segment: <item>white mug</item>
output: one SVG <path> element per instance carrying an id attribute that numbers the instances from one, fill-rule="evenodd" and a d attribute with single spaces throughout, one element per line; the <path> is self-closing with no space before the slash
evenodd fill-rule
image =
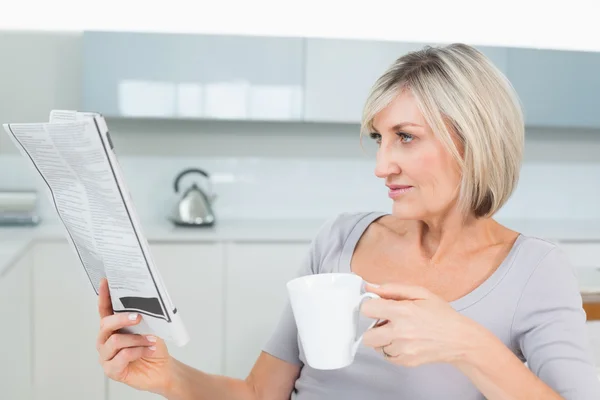
<path id="1" fill-rule="evenodd" d="M 308 365 L 314 369 L 328 370 L 342 368 L 348 366 L 353 362 L 364 333 L 357 338 L 358 323 L 360 308 L 364 299 L 369 298 L 380 298 L 377 294 L 368 292 L 361 294 L 363 279 L 357 275 L 350 273 L 323 273 L 295 278 L 287 283 L 287 288 L 300 340 Z M 378 321 L 374 321 L 367 329 L 372 328 Z"/>

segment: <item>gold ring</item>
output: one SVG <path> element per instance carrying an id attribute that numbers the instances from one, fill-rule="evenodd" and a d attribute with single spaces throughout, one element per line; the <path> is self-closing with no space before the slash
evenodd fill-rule
<path id="1" fill-rule="evenodd" d="M 393 356 L 389 354 L 385 351 L 385 347 L 387 346 L 382 346 L 381 349 L 382 353 L 386 359 L 391 357 Z"/>

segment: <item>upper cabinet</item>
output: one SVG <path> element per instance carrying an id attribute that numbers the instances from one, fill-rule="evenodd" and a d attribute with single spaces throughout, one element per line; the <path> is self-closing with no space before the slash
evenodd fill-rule
<path id="1" fill-rule="evenodd" d="M 314 39 L 308 38 L 306 42 L 305 71 L 306 75 L 305 88 L 304 119 L 308 121 L 340 122 L 345 123 L 360 123 L 363 107 L 369 91 L 379 76 L 399 57 L 407 52 L 420 48 L 420 44 L 358 40 L 332 39 Z"/>
<path id="2" fill-rule="evenodd" d="M 523 49 L 509 48 L 508 76 L 521 100 L 524 111 L 526 124 L 530 126 L 538 126 L 568 128 L 600 128 L 600 115 L 597 98 L 600 91 L 600 53 L 549 50 L 541 49 Z"/>
<path id="3" fill-rule="evenodd" d="M 303 74 L 303 43 L 301 38 L 292 38 L 183 34 L 100 32 L 85 32 L 84 37 L 84 56 L 83 107 L 109 116 L 138 117 L 227 119 L 241 120 L 300 120 L 302 116 Z"/>
<path id="4" fill-rule="evenodd" d="M 426 43 L 414 43 L 367 40 L 284 37 L 118 32 L 85 32 L 83 51 L 83 109 L 100 112 L 107 116 L 164 118 L 325 122 L 359 124 L 369 91 L 380 75 L 400 56 L 423 47 Z M 600 53 L 576 52 L 484 46 L 476 46 L 505 74 L 515 87 L 523 106 L 527 126 L 571 128 L 600 128 L 600 114 L 596 110 L 596 94 L 600 92 Z"/>
<path id="5" fill-rule="evenodd" d="M 399 42 L 335 39 L 310 39 L 306 40 L 305 72 L 306 74 L 305 87 L 304 119 L 308 121 L 339 122 L 346 123 L 360 123 L 364 105 L 370 90 L 380 75 L 400 57 L 409 52 L 422 49 L 425 43 L 403 43 Z M 499 47 L 478 47 L 501 70 L 505 73 L 507 62 L 507 49 Z"/>
<path id="6" fill-rule="evenodd" d="M 505 76 L 508 72 L 508 65 L 509 49 L 505 47 L 481 46 L 475 46 L 478 50 L 482 52 Z"/>

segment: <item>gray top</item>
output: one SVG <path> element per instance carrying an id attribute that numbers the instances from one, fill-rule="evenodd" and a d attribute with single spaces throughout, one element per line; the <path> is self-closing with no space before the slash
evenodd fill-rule
<path id="1" fill-rule="evenodd" d="M 539 377 L 567 400 L 600 400 L 600 383 L 594 363 L 578 284 L 571 265 L 556 245 L 545 240 L 520 234 L 506 258 L 495 272 L 481 285 L 463 297 L 450 303 L 458 312 L 474 320 L 492 332 Z M 361 346 L 352 365 L 341 369 L 325 371 L 313 369 L 306 365 L 289 302 L 273 334 L 264 347 L 265 352 L 290 363 L 302 366 L 300 375 L 295 384 L 292 400 L 348 400 L 363 399 L 394 400 L 477 400 L 485 398 L 466 377 L 450 364 L 430 364 L 417 367 L 401 367 L 386 361 L 380 353 L 369 347 Z M 324 224 L 313 241 L 299 275 L 333 272 L 351 272 L 350 260 L 358 241 L 368 225 L 385 213 L 344 213 Z"/>

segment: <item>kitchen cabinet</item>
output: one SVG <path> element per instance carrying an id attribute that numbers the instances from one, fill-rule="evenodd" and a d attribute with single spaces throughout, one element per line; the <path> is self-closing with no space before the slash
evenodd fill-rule
<path id="1" fill-rule="evenodd" d="M 32 356 L 31 335 L 32 329 L 30 316 L 31 304 L 31 265 L 32 259 L 30 254 L 26 254 L 8 271 L 6 275 L 0 278 L 0 315 L 3 321 L 0 333 L 0 342 L 3 346 L 0 350 L 0 399 L 14 399 L 31 400 L 33 392 L 32 381 Z"/>
<path id="2" fill-rule="evenodd" d="M 532 49 L 510 48 L 508 58 L 508 76 L 520 98 L 524 109 L 526 125 L 558 127 L 600 128 L 600 114 L 597 109 L 597 95 L 600 91 L 600 53 L 596 52 L 563 51 L 542 49 Z"/>
<path id="3" fill-rule="evenodd" d="M 180 347 L 169 345 L 169 353 L 177 359 L 199 370 L 213 374 L 223 374 L 222 358 L 224 313 L 222 300 L 224 271 L 223 266 L 223 245 L 219 243 L 207 242 L 192 243 L 150 243 L 152 255 L 173 300 L 189 332 L 190 340 L 187 345 Z M 121 383 L 109 379 L 107 399 L 112 400 L 131 400 L 162 399 L 162 397 L 150 393 L 137 391 Z"/>
<path id="4" fill-rule="evenodd" d="M 77 399 L 96 400 L 105 400 L 105 382 L 103 370 L 98 360 L 96 345 L 99 323 L 97 299 L 85 271 L 81 266 L 79 260 L 66 241 L 47 242 L 36 244 L 33 255 L 33 276 L 32 282 L 34 331 L 33 332 L 33 376 L 35 391 L 34 396 L 35 400 L 73 400 Z"/>
<path id="5" fill-rule="evenodd" d="M 473 46 L 484 54 L 504 75 L 508 75 L 508 64 L 509 50 L 507 47 L 493 46 Z"/>
<path id="6" fill-rule="evenodd" d="M 145 33 L 129 32 L 85 32 L 83 40 L 83 108 L 103 113 L 107 116 L 165 118 L 196 118 L 242 120 L 268 120 L 289 121 L 300 120 L 302 115 L 303 43 L 301 38 L 287 38 L 223 35 Z"/>
<path id="7" fill-rule="evenodd" d="M 83 34 L 82 108 L 112 117 L 145 118 L 329 122 L 359 124 L 368 92 L 379 76 L 400 56 L 410 51 L 421 49 L 426 43 L 324 38 L 281 37 L 236 35 L 178 34 L 129 32 L 92 32 Z M 595 108 L 595 95 L 600 89 L 600 52 L 590 52 L 484 46 L 477 46 L 511 81 L 521 100 L 527 126 L 600 128 L 600 115 Z"/>
<path id="8" fill-rule="evenodd" d="M 99 323 L 97 312 L 97 298 L 81 265 L 66 241 L 39 243 L 34 252 L 34 266 L 33 287 L 35 332 L 34 337 L 34 364 L 35 398 L 44 400 L 95 399 L 146 399 L 159 397 L 149 393 L 136 391 L 120 383 L 107 379 L 99 363 L 95 346 Z M 191 339 L 185 347 L 170 346 L 169 350 L 173 356 L 185 363 L 209 373 L 222 373 L 223 321 L 223 253 L 221 244 L 209 242 L 196 243 L 150 243 L 151 251 L 171 296 L 187 326 Z"/>
<path id="9" fill-rule="evenodd" d="M 319 39 L 307 38 L 306 42 L 305 71 L 306 75 L 305 92 L 304 119 L 308 121 L 318 121 L 352 123 L 360 123 L 364 104 L 371 88 L 379 77 L 399 57 L 409 52 L 422 49 L 427 43 L 417 43 L 363 40 L 331 39 Z M 482 46 L 478 48 L 503 72 L 507 71 L 507 48 Z"/>
<path id="10" fill-rule="evenodd" d="M 384 41 L 307 38 L 306 43 L 305 71 L 306 75 L 305 88 L 304 120 L 309 121 L 340 122 L 345 123 L 360 123 L 363 107 L 369 91 L 376 80 L 397 58 L 409 51 L 421 48 L 423 44 L 413 44 Z"/>
<path id="11" fill-rule="evenodd" d="M 227 244 L 227 269 L 225 299 L 226 308 L 225 337 L 225 375 L 245 379 L 260 353 L 263 346 L 272 333 L 287 300 L 286 282 L 296 276 L 309 247 L 309 242 L 287 243 L 257 243 L 245 242 Z"/>

